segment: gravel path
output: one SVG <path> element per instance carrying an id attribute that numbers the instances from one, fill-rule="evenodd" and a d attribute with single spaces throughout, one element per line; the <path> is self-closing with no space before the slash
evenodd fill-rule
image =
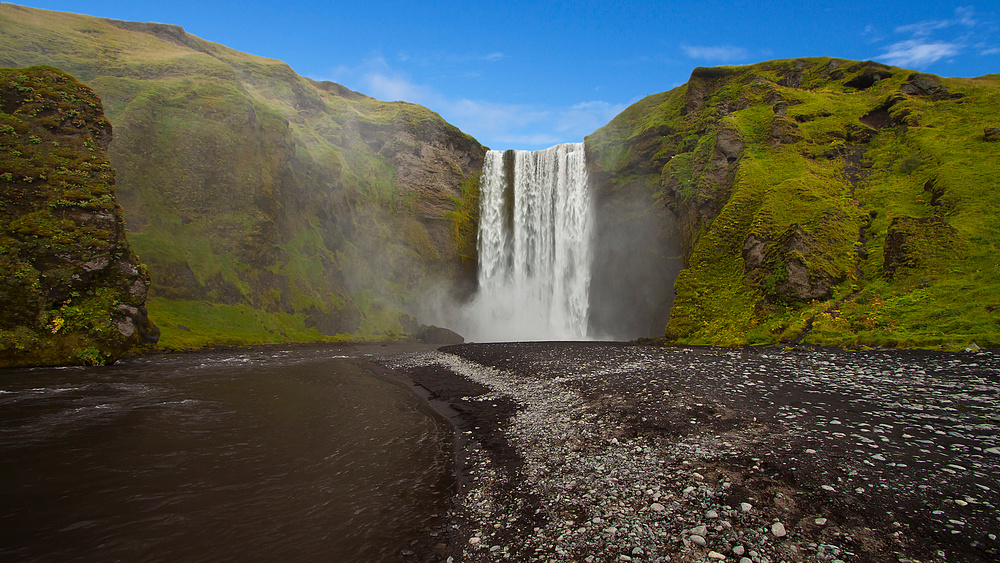
<path id="1" fill-rule="evenodd" d="M 1000 355 L 990 352 L 952 354 L 910 351 L 849 352 L 830 350 L 667 348 L 610 343 L 500 343 L 472 344 L 379 358 L 379 364 L 409 378 L 457 426 L 461 485 L 452 516 L 451 561 L 739 561 L 743 563 L 795 561 L 997 561 L 1000 552 Z"/>

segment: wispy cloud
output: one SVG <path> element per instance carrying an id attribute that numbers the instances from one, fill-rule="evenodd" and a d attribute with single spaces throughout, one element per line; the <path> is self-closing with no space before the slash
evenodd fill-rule
<path id="1" fill-rule="evenodd" d="M 347 83 L 351 87 L 376 98 L 388 101 L 405 101 L 425 106 L 439 113 L 445 119 L 492 148 L 542 148 L 564 142 L 576 142 L 603 125 L 625 108 L 625 104 L 614 104 L 600 100 L 581 102 L 568 107 L 548 107 L 530 104 L 512 104 L 447 96 L 434 88 L 414 81 L 408 74 L 394 69 L 381 55 L 375 54 L 355 68 L 341 66 L 333 70 L 331 80 Z"/>
<path id="2" fill-rule="evenodd" d="M 974 13 L 974 7 L 969 7 L 958 7 L 955 11 L 955 17 L 949 19 L 931 20 L 900 26 L 894 30 L 899 33 L 912 34 L 919 36 L 931 35 L 934 31 L 948 28 L 958 25 L 968 28 L 975 27 L 979 22 Z"/>
<path id="3" fill-rule="evenodd" d="M 990 48 L 982 50 L 980 54 L 986 56 L 1000 54 L 1000 48 Z"/>
<path id="4" fill-rule="evenodd" d="M 978 46 L 975 42 L 982 42 L 995 28 L 990 21 L 983 21 L 976 13 L 972 6 L 955 8 L 954 18 L 928 20 L 896 26 L 894 33 L 909 37 L 895 42 L 883 48 L 883 52 L 874 58 L 892 65 L 920 68 L 925 67 L 943 60 L 947 61 L 971 51 L 987 56 L 989 50 Z M 872 29 L 870 25 L 865 28 L 865 35 L 871 35 Z"/>
<path id="5" fill-rule="evenodd" d="M 924 67 L 934 63 L 944 58 L 956 56 L 961 52 L 962 46 L 954 43 L 938 42 L 925 42 L 917 39 L 899 42 L 889 46 L 887 51 L 881 54 L 876 58 L 891 65 L 907 67 Z"/>
<path id="6" fill-rule="evenodd" d="M 744 60 L 748 57 L 748 52 L 744 48 L 727 45 L 709 46 L 693 46 L 681 44 L 680 47 L 685 54 L 690 58 L 710 61 L 715 61 L 726 62 Z"/>

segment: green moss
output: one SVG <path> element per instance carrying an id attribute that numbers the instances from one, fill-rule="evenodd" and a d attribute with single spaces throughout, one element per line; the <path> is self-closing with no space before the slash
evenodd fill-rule
<path id="1" fill-rule="evenodd" d="M 939 99 L 899 93 L 911 71 L 872 64 L 830 59 L 803 59 L 717 69 L 696 69 L 686 86 L 640 100 L 587 139 L 588 149 L 611 186 L 651 177 L 647 184 L 675 188 L 663 192 L 664 201 L 677 215 L 688 246 L 688 267 L 679 277 L 667 336 L 680 342 L 735 344 L 798 340 L 818 344 L 950 347 L 997 341 L 997 263 L 992 257 L 998 241 L 997 214 L 983 212 L 1000 204 L 996 190 L 986 189 L 1000 173 L 1000 144 L 983 142 L 981 132 L 1000 96 L 997 79 L 939 79 L 946 88 L 965 97 Z M 928 218 L 939 217 L 956 230 L 953 234 L 911 233 L 911 245 L 925 250 L 892 280 L 883 278 L 886 233 L 894 217 Z M 706 188 L 713 152 L 721 129 L 737 130 L 745 146 L 730 177 L 729 191 Z M 828 297 L 815 301 L 781 297 L 778 289 L 788 286 L 790 261 L 805 265 L 811 283 L 829 283 Z M 763 241 L 764 264 L 748 272 L 742 258 L 748 235 Z M 885 122 L 869 117 L 884 109 Z M 667 157 L 658 167 L 655 158 Z"/>
<path id="2" fill-rule="evenodd" d="M 171 350 L 184 350 L 210 346 L 305 342 L 342 342 L 358 339 L 347 335 L 325 335 L 314 328 L 306 327 L 304 315 L 279 312 L 268 312 L 246 305 L 230 305 L 214 304 L 198 301 L 155 298 L 148 303 L 151 318 L 161 329 L 159 348 Z"/>

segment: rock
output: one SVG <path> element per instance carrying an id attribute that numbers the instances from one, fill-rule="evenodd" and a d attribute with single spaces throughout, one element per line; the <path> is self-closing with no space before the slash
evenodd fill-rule
<path id="1" fill-rule="evenodd" d="M 428 326 L 421 326 L 416 335 L 417 339 L 428 344 L 455 345 L 464 343 L 464 337 L 446 328 L 438 327 L 432 325 Z"/>
<path id="2" fill-rule="evenodd" d="M 771 525 L 771 532 L 775 537 L 780 538 L 786 536 L 787 533 L 784 526 L 781 522 L 776 522 Z"/>
<path id="3" fill-rule="evenodd" d="M 814 520 L 815 524 L 819 526 L 825 526 L 828 522 L 827 518 L 819 517 Z"/>
<path id="4" fill-rule="evenodd" d="M 744 502 L 740 504 L 740 506 L 741 512 L 746 513 L 750 512 L 751 511 L 753 507 L 750 503 Z"/>
<path id="5" fill-rule="evenodd" d="M 128 243 L 123 213 L 115 198 L 115 174 L 107 151 L 113 131 L 95 92 L 53 66 L 0 70 L 3 156 L 0 160 L 0 278 L 0 326 L 4 335 L 0 347 L 0 367 L 113 363 L 133 347 L 157 342 L 159 331 L 148 318 L 144 304 L 151 277 Z"/>
<path id="6" fill-rule="evenodd" d="M 979 352 L 982 350 L 981 349 L 977 344 L 973 342 L 965 349 L 966 352 L 975 353 Z"/>
<path id="7" fill-rule="evenodd" d="M 1000 141 L 1000 128 L 994 127 L 990 128 L 984 128 L 984 141 L 989 142 L 996 142 Z"/>
<path id="8" fill-rule="evenodd" d="M 699 525 L 691 530 L 691 534 L 698 535 L 704 537 L 708 533 L 706 525 Z"/>
<path id="9" fill-rule="evenodd" d="M 703 536 L 697 534 L 693 534 L 688 538 L 695 544 L 702 547 L 706 546 L 707 542 Z"/>
<path id="10" fill-rule="evenodd" d="M 472 536 L 467 542 L 471 545 L 477 545 L 481 542 L 481 538 L 476 536 Z"/>
<path id="11" fill-rule="evenodd" d="M 715 551 L 710 551 L 708 554 L 708 558 L 715 560 L 725 560 L 726 556 L 722 554 Z"/>
<path id="12" fill-rule="evenodd" d="M 715 519 L 719 518 L 719 515 L 717 511 L 713 510 L 709 510 L 705 513 L 705 517 L 708 519 Z"/>
<path id="13" fill-rule="evenodd" d="M 734 547 L 732 551 L 733 551 L 734 555 L 738 556 L 742 556 L 745 552 L 745 549 L 743 545 L 738 545 Z"/>
<path id="14" fill-rule="evenodd" d="M 657 512 L 661 512 L 661 513 L 665 511 L 665 507 L 661 504 L 657 502 L 653 502 L 650 507 L 653 511 Z"/>
<path id="15" fill-rule="evenodd" d="M 899 268 L 918 268 L 923 262 L 923 257 L 929 252 L 949 252 L 958 236 L 958 231 L 941 217 L 935 216 L 924 218 L 898 216 L 893 218 L 887 229 L 884 249 L 883 276 L 887 279 L 892 279 Z"/>

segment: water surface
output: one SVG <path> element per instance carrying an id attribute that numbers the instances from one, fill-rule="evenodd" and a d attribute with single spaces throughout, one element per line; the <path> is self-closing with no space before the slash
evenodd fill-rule
<path id="1" fill-rule="evenodd" d="M 0 560 L 321 560 L 330 561 L 399 559 L 401 553 L 437 542 L 429 535 L 442 526 L 452 488 L 450 427 L 425 409 L 407 390 L 372 376 L 359 353 L 327 348 L 195 354 L 132 359 L 108 368 L 21 369 L 0 371 Z"/>

